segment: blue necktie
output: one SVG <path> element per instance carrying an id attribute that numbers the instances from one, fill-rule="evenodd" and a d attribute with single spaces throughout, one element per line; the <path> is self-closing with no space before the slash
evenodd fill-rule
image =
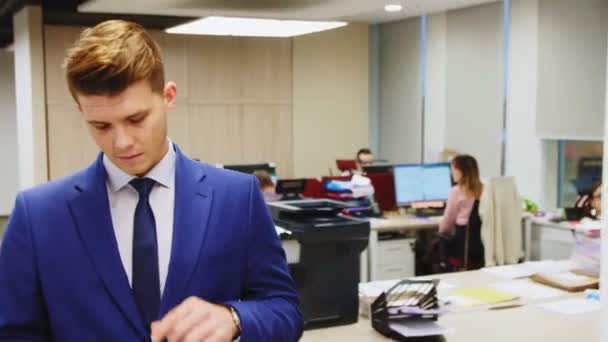
<path id="1" fill-rule="evenodd" d="M 134 220 L 134 226 L 132 259 L 132 287 L 135 300 L 141 315 L 148 329 L 150 329 L 150 323 L 157 319 L 160 303 L 160 289 L 158 256 L 158 252 L 155 221 L 152 209 L 149 202 L 149 195 L 155 183 L 154 180 L 147 178 L 137 178 L 130 181 L 130 184 L 136 189 L 139 194 L 139 200 L 135 211 Z"/>

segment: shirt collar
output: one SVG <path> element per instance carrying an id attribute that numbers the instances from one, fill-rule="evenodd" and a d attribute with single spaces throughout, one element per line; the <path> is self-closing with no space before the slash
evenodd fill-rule
<path id="1" fill-rule="evenodd" d="M 144 176 L 154 180 L 161 185 L 168 188 L 172 188 L 174 186 L 175 176 L 176 153 L 172 143 L 169 139 L 169 147 L 166 155 Z M 107 175 L 107 182 L 111 191 L 114 192 L 118 192 L 127 185 L 130 181 L 136 177 L 125 172 L 117 166 L 104 154 L 103 158 L 103 162 Z"/>

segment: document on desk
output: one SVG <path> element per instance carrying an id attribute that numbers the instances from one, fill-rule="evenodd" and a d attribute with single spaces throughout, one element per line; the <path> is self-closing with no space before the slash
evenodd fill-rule
<path id="1" fill-rule="evenodd" d="M 513 265 L 506 265 L 502 266 L 486 267 L 481 270 L 484 272 L 486 272 L 502 278 L 512 279 L 529 277 L 536 272 L 525 265 L 527 264 L 515 264 Z"/>
<path id="2" fill-rule="evenodd" d="M 567 292 L 560 290 L 536 283 L 528 279 L 519 279 L 513 281 L 503 282 L 492 284 L 489 286 L 500 291 L 515 295 L 521 298 L 535 300 L 563 296 Z"/>
<path id="3" fill-rule="evenodd" d="M 489 273 L 502 278 L 510 279 L 525 278 L 537 273 L 552 274 L 559 273 L 572 270 L 576 268 L 576 265 L 570 260 L 557 261 L 553 260 L 544 260 L 542 261 L 535 261 L 518 264 L 489 267 L 484 267 L 481 271 Z"/>
<path id="4" fill-rule="evenodd" d="M 460 288 L 453 291 L 452 292 L 453 295 L 461 296 L 471 300 L 477 304 L 492 304 L 504 302 L 513 300 L 518 299 L 518 296 L 513 294 L 502 291 L 489 287 L 480 287 L 476 288 Z"/>
<path id="5" fill-rule="evenodd" d="M 572 315 L 595 311 L 600 309 L 600 305 L 599 302 L 587 299 L 581 298 L 574 298 L 551 303 L 542 304 L 538 306 L 544 309 L 562 314 Z"/>
<path id="6" fill-rule="evenodd" d="M 374 282 L 359 283 L 358 287 L 360 295 L 367 297 L 377 297 L 383 292 L 387 291 L 396 284 L 403 279 L 391 279 L 393 280 L 373 281 Z M 440 280 L 436 290 L 441 291 L 451 289 L 457 287 L 450 283 Z M 424 276 L 426 277 L 415 277 L 410 279 L 417 280 L 430 280 L 434 278 Z"/>
<path id="7" fill-rule="evenodd" d="M 399 279 L 395 279 L 391 280 L 378 281 L 363 283 L 359 283 L 358 287 L 360 295 L 367 297 L 371 297 L 374 298 L 379 296 L 383 292 L 387 291 L 401 280 Z"/>
<path id="8" fill-rule="evenodd" d="M 453 284 L 442 280 L 439 280 L 439 283 L 437 287 L 438 290 L 446 290 L 451 289 L 456 287 L 457 286 Z M 434 278 L 427 276 L 418 276 L 411 279 L 420 280 L 433 280 Z"/>
<path id="9" fill-rule="evenodd" d="M 389 328 L 405 337 L 419 337 L 439 335 L 444 335 L 447 333 L 447 329 L 443 326 L 439 324 L 435 321 L 424 321 L 409 321 L 393 322 L 389 323 Z"/>
<path id="10" fill-rule="evenodd" d="M 525 264 L 536 273 L 553 274 L 565 272 L 573 270 L 577 268 L 576 264 L 570 260 L 562 260 L 558 261 L 554 260 L 545 260 L 541 261 L 534 261 L 523 263 Z"/>
<path id="11" fill-rule="evenodd" d="M 601 230 L 602 226 L 602 225 L 601 221 L 589 220 L 585 220 L 587 221 L 582 221 L 574 225 L 574 229 L 577 231 L 587 232 L 588 231 L 594 231 Z"/>
<path id="12" fill-rule="evenodd" d="M 376 281 L 358 284 L 358 290 L 360 301 L 363 300 L 373 301 L 384 292 L 385 293 L 402 279 L 394 279 L 392 280 Z M 442 281 L 440 281 L 437 287 L 437 291 L 440 296 L 445 294 L 448 290 L 456 287 L 455 285 Z M 421 280 L 428 280 L 433 279 L 428 277 L 416 277 L 410 279 Z M 450 301 L 451 302 L 458 302 L 458 298 Z"/>

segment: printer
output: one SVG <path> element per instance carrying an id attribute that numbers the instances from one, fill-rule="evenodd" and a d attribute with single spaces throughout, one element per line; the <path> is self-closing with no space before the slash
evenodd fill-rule
<path id="1" fill-rule="evenodd" d="M 347 208 L 348 204 L 328 199 L 304 199 L 268 203 L 275 225 L 289 232 L 289 236 L 299 244 L 297 261 L 289 261 L 289 268 L 296 285 L 304 318 L 304 329 L 310 329 L 354 323 L 358 317 L 358 284 L 360 280 L 360 254 L 368 245 L 370 225 L 366 220 L 341 215 L 342 210 Z"/>

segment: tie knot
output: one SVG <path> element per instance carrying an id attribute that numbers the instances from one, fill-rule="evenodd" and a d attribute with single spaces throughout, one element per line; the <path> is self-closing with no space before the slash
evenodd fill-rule
<path id="1" fill-rule="evenodd" d="M 129 182 L 137 191 L 139 194 L 140 198 L 148 198 L 149 194 L 153 187 L 156 182 L 152 179 L 151 178 L 139 177 L 140 178 L 135 178 Z"/>

